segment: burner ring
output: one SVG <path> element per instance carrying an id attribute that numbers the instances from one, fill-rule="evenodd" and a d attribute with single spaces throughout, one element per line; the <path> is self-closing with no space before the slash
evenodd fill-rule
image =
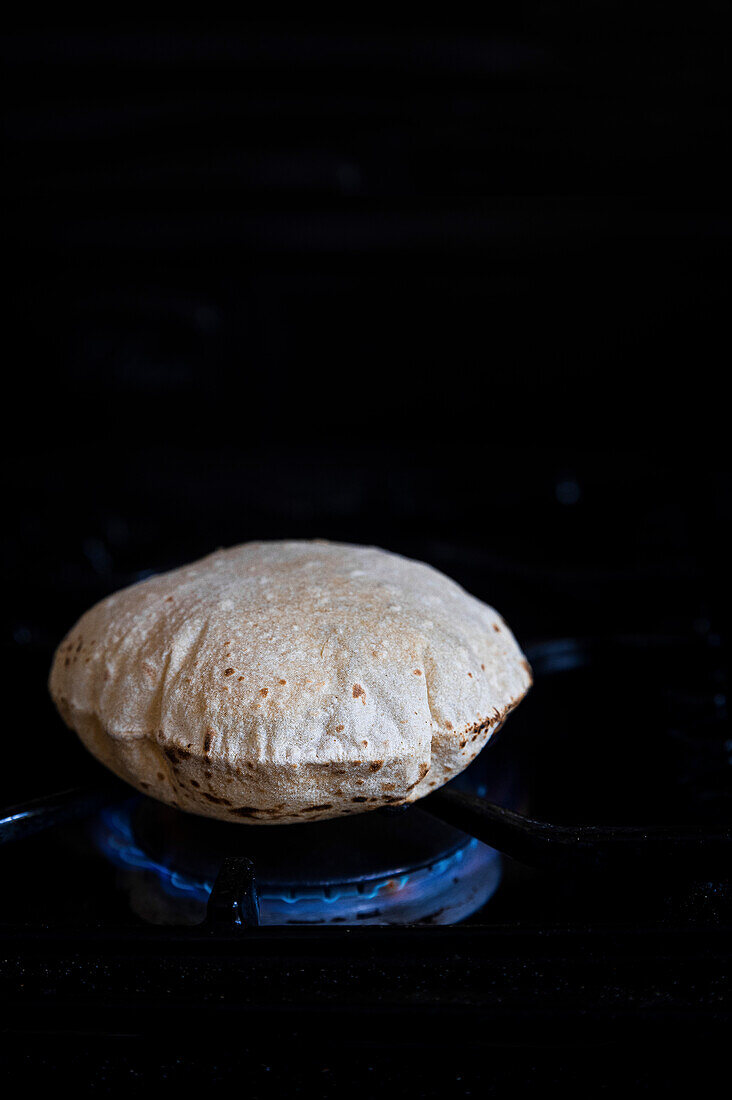
<path id="1" fill-rule="evenodd" d="M 134 799 L 101 812 L 95 824 L 95 840 L 109 860 L 134 876 L 139 910 L 140 888 L 146 884 L 148 904 L 141 915 L 160 914 L 162 905 L 155 905 L 155 892 L 164 895 L 166 916 L 174 918 L 175 901 L 182 903 L 182 924 L 202 921 L 222 856 L 234 848 L 254 858 L 263 925 L 353 923 L 390 924 L 459 922 L 484 904 L 497 888 L 501 875 L 500 856 L 492 849 L 419 811 L 411 809 L 395 818 L 373 814 L 356 819 L 288 827 L 286 846 L 280 828 L 242 829 L 184 815 L 146 799 Z M 286 852 L 285 864 L 277 868 L 272 854 Z M 304 873 L 297 865 L 303 854 L 309 855 Z M 358 834 L 371 845 L 358 847 Z M 300 828 L 301 837 L 288 838 Z"/>

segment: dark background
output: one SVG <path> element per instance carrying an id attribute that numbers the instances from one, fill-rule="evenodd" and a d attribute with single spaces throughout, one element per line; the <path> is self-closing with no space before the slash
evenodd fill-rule
<path id="1" fill-rule="evenodd" d="M 93 765 L 55 717 L 44 686 L 53 648 L 82 611 L 114 588 L 222 545 L 253 538 L 317 536 L 374 543 L 428 560 L 498 606 L 524 644 L 552 636 L 704 630 L 719 617 L 727 570 L 730 205 L 729 43 L 724 5 L 694 6 L 677 22 L 663 5 L 640 14 L 603 3 L 498 6 L 490 24 L 346 25 L 299 23 L 17 26 L 4 33 L 5 353 L 3 460 L 3 656 L 9 701 L 1 795 L 6 803 L 75 782 Z"/>

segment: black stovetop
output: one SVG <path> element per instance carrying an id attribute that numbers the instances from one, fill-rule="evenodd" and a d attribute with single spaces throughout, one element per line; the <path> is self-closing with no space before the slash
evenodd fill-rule
<path id="1" fill-rule="evenodd" d="M 332 904 L 323 904 L 329 924 L 289 918 L 292 906 L 268 903 L 280 843 L 287 849 L 285 878 L 309 859 L 308 836 L 315 859 L 354 863 L 352 878 L 376 873 L 360 847 L 374 842 L 392 870 L 407 849 L 415 865 L 432 865 L 431 830 L 445 829 L 428 805 L 291 830 L 200 822 L 116 787 L 105 793 L 102 769 L 90 768 L 82 796 L 99 796 L 85 814 L 4 846 L 0 852 L 4 894 L 2 997 L 11 1007 L 19 1064 L 31 1061 L 30 1036 L 42 1034 L 49 1066 L 69 1065 L 68 1042 L 82 1035 L 116 1064 L 163 1065 L 173 1080 L 206 1064 L 228 1081 L 237 1062 L 209 1045 L 242 1036 L 239 1053 L 261 1088 L 284 1069 L 272 1035 L 284 1033 L 299 1065 L 324 1074 L 330 1088 L 358 1065 L 366 1095 L 376 1063 L 395 1087 L 403 1082 L 405 1050 L 414 1050 L 424 1096 L 457 1080 L 483 1081 L 486 1056 L 494 1057 L 496 1081 L 512 1082 L 570 1065 L 579 1082 L 592 1072 L 597 1053 L 617 1052 L 603 1071 L 605 1083 L 621 1078 L 617 1050 L 652 1059 L 665 1049 L 664 1073 L 681 1073 L 673 1040 L 717 1051 L 730 1017 L 729 990 L 732 893 L 727 862 L 701 871 L 635 859 L 599 874 L 586 867 L 533 867 L 505 856 L 483 903 L 454 924 L 433 905 L 407 924 L 387 909 L 380 924 L 378 891 L 360 915 L 332 920 Z M 731 785 L 725 714 L 726 647 L 713 621 L 698 610 L 671 630 L 524 641 L 537 678 L 531 695 L 457 785 L 518 813 L 557 824 L 675 825 L 680 836 L 729 825 Z M 429 1075 L 424 1068 L 434 1027 L 446 1048 L 460 1050 L 460 1064 Z M 257 926 L 242 901 L 242 861 L 259 886 L 268 922 Z M 110 859 L 109 822 L 127 821 L 137 856 Z M 205 1054 L 180 1049 L 180 1035 L 193 1015 Z M 439 855 L 471 844 L 464 834 L 448 828 Z M 190 894 L 191 875 L 210 882 L 198 900 Z M 153 1033 L 168 1053 L 148 1046 Z M 111 1037 L 126 1035 L 123 1055 Z"/>

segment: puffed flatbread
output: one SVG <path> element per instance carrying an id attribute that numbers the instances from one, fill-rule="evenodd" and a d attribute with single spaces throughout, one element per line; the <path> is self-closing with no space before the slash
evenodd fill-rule
<path id="1" fill-rule="evenodd" d="M 324 819 L 419 799 L 467 767 L 532 684 L 530 669 L 511 632 L 496 611 L 429 566 L 380 549 L 318 541 L 248 543 L 211 554 L 198 562 L 149 579 L 111 595 L 84 614 L 57 649 L 50 676 L 50 692 L 63 718 L 99 760 L 138 789 L 183 810 L 240 823 L 285 823 Z"/>

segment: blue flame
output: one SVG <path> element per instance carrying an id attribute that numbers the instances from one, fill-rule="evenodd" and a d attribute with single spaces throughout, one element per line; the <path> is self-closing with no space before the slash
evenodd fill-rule
<path id="1" fill-rule="evenodd" d="M 436 923 L 452 923 L 463 919 L 485 903 L 494 892 L 500 880 L 500 858 L 496 852 L 474 839 L 469 839 L 466 844 L 428 866 L 384 878 L 334 885 L 284 887 L 258 881 L 262 924 L 357 922 L 362 923 L 406 923 L 434 916 Z M 119 868 L 153 876 L 164 893 L 170 898 L 200 904 L 202 920 L 214 879 L 197 877 L 174 870 L 145 852 L 136 841 L 131 822 L 131 803 L 102 810 L 95 824 L 95 842 L 106 857 Z"/>
<path id="2" fill-rule="evenodd" d="M 103 810 L 99 817 L 94 830 L 96 843 L 111 862 L 120 868 L 154 872 L 166 892 L 173 897 L 196 898 L 206 902 L 213 886 L 213 880 L 197 879 L 173 870 L 150 856 L 138 845 L 133 833 L 128 804 Z"/>

